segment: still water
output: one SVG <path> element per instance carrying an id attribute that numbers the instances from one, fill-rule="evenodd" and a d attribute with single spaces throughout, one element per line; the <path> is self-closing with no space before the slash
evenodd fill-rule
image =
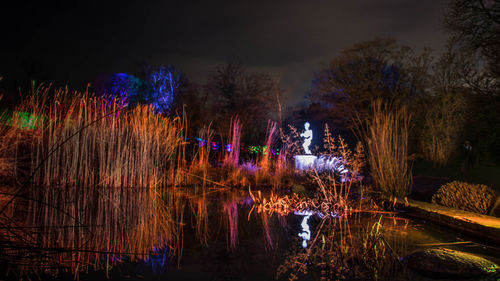
<path id="1" fill-rule="evenodd" d="M 36 278 L 47 279 L 72 279 L 76 276 L 81 280 L 104 280 L 108 278 L 120 280 L 287 280 L 295 276 L 300 280 L 321 280 L 327 276 L 358 276 L 361 280 L 369 277 L 362 272 L 367 265 L 377 269 L 377 276 L 397 280 L 428 280 L 398 265 L 399 259 L 414 250 L 435 247 L 429 244 L 456 242 L 461 240 L 472 241 L 467 237 L 461 237 L 455 233 L 422 221 L 408 219 L 397 213 L 385 212 L 362 212 L 344 216 L 326 215 L 313 210 L 295 210 L 276 212 L 260 208 L 248 191 L 213 188 L 118 189 L 100 188 L 34 188 L 21 193 L 6 209 L 1 218 L 0 241 L 2 279 Z M 472 242 L 446 247 L 479 254 L 498 263 L 498 252 L 486 246 Z M 324 262 L 335 260 L 335 266 L 328 268 Z M 375 243 L 369 243 L 382 240 L 385 246 Z"/>

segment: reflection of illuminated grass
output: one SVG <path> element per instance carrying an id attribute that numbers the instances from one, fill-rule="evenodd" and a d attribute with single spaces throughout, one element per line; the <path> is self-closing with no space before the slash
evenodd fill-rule
<path id="1" fill-rule="evenodd" d="M 144 189 L 122 188 L 31 188 L 12 205 L 16 210 L 8 217 L 2 217 L 2 226 L 11 227 L 0 233 L 0 242 L 3 252 L 0 261 L 10 265 L 13 273 L 20 273 L 28 277 L 38 274 L 57 275 L 62 272 L 68 272 L 76 276 L 80 273 L 95 270 L 103 270 L 107 273 L 115 266 L 133 261 L 143 262 L 159 273 L 166 269 L 161 267 L 173 263 L 180 264 L 184 246 L 184 234 L 187 226 L 191 226 L 197 237 L 203 244 L 208 245 L 221 234 L 226 234 L 228 250 L 232 251 L 238 246 L 239 218 L 241 205 L 249 206 L 251 202 L 245 192 L 227 192 L 215 189 L 157 188 Z M 209 222 L 209 214 L 213 214 L 214 207 L 217 215 Z M 23 210 L 23 217 L 19 216 L 19 210 Z M 15 220 L 15 224 L 9 224 L 9 220 Z"/>
<path id="2" fill-rule="evenodd" d="M 408 219 L 394 217 L 394 213 L 376 210 L 354 209 L 337 203 L 331 198 L 340 198 L 332 195 L 328 197 L 319 196 L 314 198 L 300 197 L 296 194 L 280 196 L 273 193 L 265 196 L 259 191 L 254 194 L 250 191 L 255 204 L 249 214 L 256 212 L 264 219 L 268 219 L 268 215 L 275 213 L 279 216 L 286 216 L 293 212 L 305 216 L 302 220 L 302 232 L 298 235 L 303 239 L 302 243 L 296 242 L 292 250 L 287 254 L 284 263 L 277 269 L 277 277 L 288 276 L 289 280 L 296 280 L 300 274 L 307 274 L 312 272 L 321 278 L 327 280 L 345 279 L 350 280 L 379 280 L 396 274 L 399 267 L 398 260 L 400 253 L 393 250 L 395 245 L 399 251 L 407 247 L 402 239 L 405 235 L 394 234 L 394 231 L 404 234 L 408 226 Z M 315 230 L 311 230 L 307 222 L 308 215 L 320 217 L 321 221 L 317 223 Z M 360 217 L 379 216 L 376 220 L 363 227 Z M 383 218 L 381 214 L 388 214 L 387 219 Z M 388 232 L 386 236 L 386 228 Z"/>
<path id="3" fill-rule="evenodd" d="M 408 220 L 384 213 L 382 219 L 378 213 L 360 213 L 355 210 L 340 217 L 325 216 L 319 220 L 319 210 L 309 218 L 310 238 L 305 249 L 301 248 L 301 240 L 286 221 L 291 218 L 285 210 L 293 211 L 298 205 L 289 204 L 290 208 L 271 209 L 271 202 L 284 202 L 280 196 L 254 192 L 255 203 L 247 192 L 212 188 L 120 189 L 101 188 L 97 189 L 52 188 L 45 191 L 33 190 L 19 198 L 13 206 L 17 210 L 11 214 L 19 229 L 12 222 L 10 232 L 0 232 L 2 251 L 0 262 L 8 262 L 15 271 L 55 274 L 66 270 L 75 274 L 96 269 L 107 270 L 133 260 L 146 264 L 155 272 L 165 272 L 165 266 L 180 261 L 186 239 L 192 247 L 188 247 L 187 256 L 195 247 L 196 257 L 200 257 L 200 248 L 192 243 L 191 237 L 199 239 L 202 245 L 207 245 L 211 257 L 219 255 L 227 244 L 227 251 L 233 254 L 246 253 L 248 249 L 234 249 L 248 244 L 251 235 L 251 247 L 263 256 L 274 254 L 267 252 L 272 249 L 281 250 L 282 237 L 279 232 L 294 236 L 298 240 L 292 242 L 295 248 L 287 254 L 285 261 L 278 271 L 280 276 L 299 275 L 305 270 L 315 279 L 324 278 L 334 280 L 339 276 L 361 280 L 373 280 L 376 273 L 379 279 L 397 274 L 398 264 L 395 257 L 409 252 L 415 238 L 413 226 L 408 224 Z M 3 225 L 10 225 L 5 216 L 1 221 Z M 193 227 L 193 237 L 185 230 Z M 30 210 L 21 217 L 19 210 Z M 264 244 L 256 243 L 256 239 L 262 239 Z"/>
<path id="4" fill-rule="evenodd" d="M 22 205 L 11 205 L 17 208 L 16 214 L 23 208 L 23 218 L 16 216 L 5 217 L 0 221 L 7 231 L 1 232 L 0 237 L 3 255 L 0 259 L 10 265 L 14 273 L 23 273 L 29 276 L 40 273 L 52 275 L 57 275 L 61 270 L 70 272 L 76 276 L 81 272 L 103 269 L 107 273 L 115 265 L 125 261 L 142 260 L 159 270 L 160 265 L 166 265 L 166 259 L 170 261 L 175 257 L 179 263 L 182 255 L 186 204 L 200 207 L 193 214 L 196 219 L 195 228 L 200 238 L 208 239 L 208 199 L 203 193 L 199 196 L 193 196 L 180 189 L 143 189 L 121 188 L 116 189 L 102 188 L 53 188 L 41 189 L 30 189 L 30 193 L 22 197 Z"/>
<path id="5" fill-rule="evenodd" d="M 80 272 L 102 269 L 108 272 L 111 267 L 126 257 L 142 260 L 150 258 L 151 253 L 158 255 L 158 249 L 165 249 L 164 255 L 181 258 L 182 248 L 183 202 L 173 195 L 162 198 L 156 189 L 113 189 L 51 188 L 49 189 L 34 189 L 30 192 L 25 223 L 16 223 L 25 227 L 16 231 L 16 236 L 2 234 L 2 243 L 6 261 L 14 267 L 15 272 L 54 274 L 63 269 L 76 275 Z M 5 219 L 2 224 L 7 225 Z"/>
<path id="6" fill-rule="evenodd" d="M 288 276 L 290 280 L 297 280 L 301 274 L 311 274 L 325 280 L 382 280 L 397 273 L 398 267 L 398 256 L 389 245 L 383 234 L 382 218 L 381 217 L 365 227 L 356 227 L 352 230 L 352 225 L 346 217 L 342 219 L 333 219 L 324 217 L 319 223 L 311 238 L 311 243 L 306 249 L 302 249 L 297 242 L 290 252 L 286 256 L 284 263 L 277 269 L 277 277 Z M 360 225 L 356 221 L 353 226 Z"/>

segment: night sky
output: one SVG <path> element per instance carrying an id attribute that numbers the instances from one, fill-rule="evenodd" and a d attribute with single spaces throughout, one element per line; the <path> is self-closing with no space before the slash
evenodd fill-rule
<path id="1" fill-rule="evenodd" d="M 18 1 L 17 7 L 2 7 L 0 19 L 2 33 L 0 47 L 0 76 L 20 82 L 32 79 L 68 84 L 77 89 L 82 89 L 87 82 L 92 81 L 99 75 L 114 72 L 138 73 L 144 65 L 172 64 L 187 74 L 192 82 L 204 83 L 215 67 L 229 61 L 239 61 L 250 70 L 264 71 L 279 79 L 282 87 L 290 94 L 288 104 L 298 103 L 309 89 L 314 73 L 318 71 L 343 49 L 357 42 L 382 37 L 393 37 L 400 43 L 420 51 L 424 46 L 431 47 L 437 55 L 443 50 L 448 36 L 440 26 L 440 21 L 448 4 L 448 0 L 403 0 L 281 1 L 136 1 L 89 1 L 62 1 L 58 2 L 38 1 L 33 3 Z"/>

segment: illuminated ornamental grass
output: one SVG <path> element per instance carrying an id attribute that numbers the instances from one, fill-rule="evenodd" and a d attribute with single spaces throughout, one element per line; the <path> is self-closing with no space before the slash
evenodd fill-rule
<path id="1" fill-rule="evenodd" d="M 358 119 L 361 128 L 360 133 L 365 141 L 365 145 L 367 149 L 367 160 L 371 170 L 371 175 L 373 179 L 375 187 L 387 195 L 404 197 L 409 194 L 409 186 L 411 178 L 411 170 L 408 161 L 408 144 L 410 116 L 406 106 L 399 107 L 395 104 L 388 105 L 384 104 L 382 100 L 376 100 L 371 103 L 373 115 L 364 125 L 360 119 Z"/>
<path id="2" fill-rule="evenodd" d="M 93 97 L 88 92 L 72 93 L 65 89 L 55 90 L 51 95 L 49 87 L 41 85 L 37 87 L 33 86 L 28 97 L 17 110 L 44 116 L 45 122 L 33 130 L 21 131 L 13 125 L 2 137 L 3 150 L 5 145 L 14 147 L 17 165 L 16 174 L 23 172 L 37 185 L 54 186 L 96 186 L 119 187 L 152 187 L 158 185 L 173 166 L 177 148 L 180 144 L 182 128 L 179 119 L 173 119 L 156 114 L 150 106 L 139 106 L 132 108 L 123 108 L 117 100 L 110 101 L 103 97 Z M 29 160 L 30 164 L 18 165 Z"/>
<path id="3" fill-rule="evenodd" d="M 288 142 L 283 143 L 277 148 L 278 131 L 276 122 L 269 121 L 263 146 L 246 146 L 255 158 L 251 161 L 242 160 L 240 155 L 243 148 L 241 144 L 241 139 L 244 129 L 237 117 L 232 119 L 229 131 L 226 135 L 227 144 L 215 142 L 215 132 L 210 125 L 203 127 L 196 139 L 197 143 L 192 147 L 190 156 L 185 158 L 186 165 L 179 163 L 178 168 L 181 174 L 185 175 L 181 182 L 185 185 L 204 186 L 211 183 L 223 188 L 234 187 L 240 187 L 245 188 L 249 186 L 258 187 L 271 187 L 278 189 L 283 187 L 282 183 L 294 176 L 295 172 L 292 166 L 290 148 L 295 145 Z"/>

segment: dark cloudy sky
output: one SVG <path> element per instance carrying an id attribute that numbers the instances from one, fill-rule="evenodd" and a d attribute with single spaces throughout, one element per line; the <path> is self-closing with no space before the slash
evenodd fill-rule
<path id="1" fill-rule="evenodd" d="M 443 50 L 447 37 L 446 33 L 440 26 L 440 20 L 448 4 L 448 0 L 302 0 L 262 1 L 258 0 L 196 1 L 183 0 L 173 1 L 43 1 L 18 3 L 16 7 L 1 7 L 0 76 L 19 80 L 32 78 L 63 83 L 71 82 L 72 86 L 80 88 L 100 74 L 115 72 L 139 72 L 143 64 L 172 64 L 187 74 L 191 81 L 203 83 L 216 66 L 229 61 L 240 61 L 250 70 L 264 71 L 280 79 L 282 87 L 290 93 L 290 103 L 299 102 L 309 88 L 313 75 L 341 50 L 357 42 L 382 37 L 394 37 L 400 43 L 412 47 L 418 51 L 427 46 L 439 52 Z"/>

